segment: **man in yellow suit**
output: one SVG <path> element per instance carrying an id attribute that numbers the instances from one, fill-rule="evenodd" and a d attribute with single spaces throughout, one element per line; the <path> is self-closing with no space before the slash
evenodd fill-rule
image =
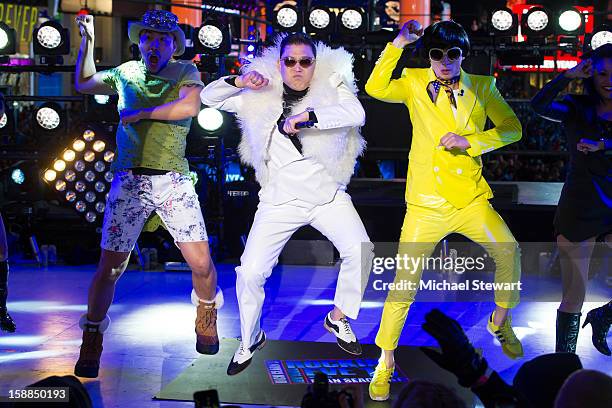
<path id="1" fill-rule="evenodd" d="M 438 242 L 450 233 L 459 233 L 482 245 L 496 262 L 495 282 L 517 282 L 520 278 L 520 249 L 510 230 L 488 201 L 494 195 L 482 174 L 482 154 L 517 141 L 521 138 L 521 124 L 512 110 L 497 90 L 493 77 L 468 74 L 461 69 L 461 63 L 469 51 L 470 46 L 467 34 L 460 25 L 452 21 L 437 22 L 424 30 L 416 20 L 405 24 L 395 40 L 387 45 L 380 57 L 365 87 L 367 93 L 376 99 L 394 103 L 403 103 L 408 107 L 413 128 L 406 187 L 407 210 L 400 238 L 400 252 L 414 257 L 429 256 Z M 388 294 L 375 343 L 382 349 L 382 355 L 370 385 L 370 397 L 375 400 L 386 400 L 389 395 L 389 381 L 394 371 L 394 352 L 415 294 L 417 290 Z M 487 330 L 497 338 L 505 354 L 514 359 L 523 356 L 522 345 L 513 332 L 509 310 L 519 304 L 518 290 L 495 291 L 496 309 L 489 315 Z M 430 61 L 431 68 L 406 68 L 399 79 L 390 79 L 405 46 L 418 40 L 417 47 Z M 423 268 L 410 273 L 397 268 L 395 281 L 407 279 L 419 283 Z M 487 116 L 496 126 L 484 131 Z"/>

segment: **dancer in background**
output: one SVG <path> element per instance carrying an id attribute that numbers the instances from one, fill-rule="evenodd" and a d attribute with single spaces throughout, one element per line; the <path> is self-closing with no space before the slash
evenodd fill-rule
<path id="1" fill-rule="evenodd" d="M 521 136 L 521 123 L 498 91 L 493 77 L 468 74 L 461 69 L 461 65 L 470 48 L 468 36 L 462 26 L 452 21 L 444 21 L 433 24 L 424 31 L 418 21 L 407 22 L 394 41 L 386 46 L 365 86 L 366 92 L 373 97 L 387 102 L 404 103 L 408 107 L 413 128 L 406 188 L 407 210 L 400 238 L 400 252 L 413 258 L 430 255 L 438 242 L 450 233 L 458 233 L 483 246 L 496 263 L 495 282 L 505 284 L 516 284 L 520 278 L 520 251 L 517 243 L 504 221 L 487 201 L 494 195 L 482 174 L 481 155 L 519 140 Z M 394 354 L 410 307 L 416 294 L 416 290 L 400 294 L 390 293 L 385 303 L 376 343 L 383 351 L 369 388 L 373 400 L 386 400 L 389 395 L 389 381 L 394 371 Z M 512 285 L 518 290 L 495 290 L 496 309 L 488 316 L 487 330 L 500 342 L 503 353 L 513 359 L 523 357 L 523 348 L 511 325 L 510 309 L 519 303 L 518 285 Z M 430 61 L 430 68 L 404 69 L 401 78 L 392 80 L 391 76 L 405 46 L 418 40 L 418 48 Z M 415 271 L 397 270 L 395 281 L 411 280 L 417 289 L 422 272 L 422 266 Z M 486 118 L 491 119 L 495 127 L 485 131 Z"/>
<path id="2" fill-rule="evenodd" d="M 562 275 L 562 300 L 557 311 L 556 332 L 556 352 L 575 352 L 580 325 L 581 312 L 586 293 L 590 260 L 597 238 L 602 237 L 610 245 L 612 241 L 612 130 L 612 44 L 606 44 L 583 57 L 583 61 L 573 68 L 562 73 L 543 87 L 532 100 L 533 109 L 546 119 L 563 123 L 570 155 L 569 169 L 554 219 L 555 234 L 560 252 Z M 592 342 L 601 353 L 610 356 L 611 352 L 606 342 L 606 337 L 612 321 L 612 301 L 589 312 L 583 327 L 590 323 L 592 327 Z M 586 95 L 567 95 L 561 102 L 554 99 L 575 79 L 584 79 Z"/>

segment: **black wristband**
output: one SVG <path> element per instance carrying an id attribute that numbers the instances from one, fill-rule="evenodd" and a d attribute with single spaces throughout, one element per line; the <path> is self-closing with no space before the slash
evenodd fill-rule
<path id="1" fill-rule="evenodd" d="M 235 87 L 237 87 L 236 82 L 236 76 L 231 76 L 233 77 L 229 77 L 225 78 L 225 82 Z"/>

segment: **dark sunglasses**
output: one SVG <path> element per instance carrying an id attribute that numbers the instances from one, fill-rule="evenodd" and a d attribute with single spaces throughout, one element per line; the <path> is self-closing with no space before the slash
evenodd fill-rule
<path id="1" fill-rule="evenodd" d="M 449 61 L 455 61 L 460 59 L 462 55 L 462 50 L 458 47 L 453 47 L 447 50 L 443 50 L 438 48 L 433 48 L 429 50 L 429 57 L 432 61 L 439 62 L 443 60 L 446 55 Z"/>
<path id="2" fill-rule="evenodd" d="M 282 59 L 283 62 L 286 67 L 290 68 L 294 67 L 298 62 L 302 68 L 307 68 L 314 64 L 315 60 L 316 59 L 308 57 L 297 60 L 291 57 L 287 57 Z"/>

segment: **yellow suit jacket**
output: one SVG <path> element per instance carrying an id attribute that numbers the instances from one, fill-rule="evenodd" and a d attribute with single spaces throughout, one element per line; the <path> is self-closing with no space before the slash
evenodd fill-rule
<path id="1" fill-rule="evenodd" d="M 403 49 L 387 44 L 365 86 L 366 92 L 373 97 L 386 102 L 403 103 L 408 107 L 413 128 L 412 144 L 410 149 L 405 201 L 410 204 L 432 207 L 439 207 L 447 201 L 457 208 L 463 208 L 479 196 L 493 197 L 492 191 L 482 175 L 482 154 L 520 140 L 522 133 L 521 124 L 509 105 L 505 101 L 495 86 L 495 78 L 490 76 L 471 75 L 462 71 L 458 88 L 463 90 L 463 95 L 457 97 L 457 109 L 456 120 L 444 89 L 440 90 L 436 103 L 432 102 L 427 92 L 428 83 L 436 79 L 432 68 L 405 68 L 400 79 L 391 80 L 391 76 Z M 464 153 L 457 150 L 448 151 L 439 145 L 440 138 L 450 131 L 467 138 L 471 146 Z M 487 116 L 491 119 L 495 127 L 484 131 Z"/>

